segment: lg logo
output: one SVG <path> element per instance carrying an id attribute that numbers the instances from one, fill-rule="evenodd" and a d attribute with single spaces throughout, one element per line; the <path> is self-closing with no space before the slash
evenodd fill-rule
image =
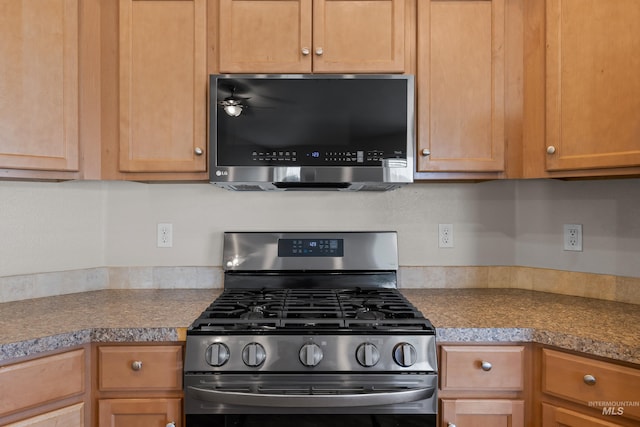
<path id="1" fill-rule="evenodd" d="M 216 170 L 215 174 L 217 175 L 215 176 L 228 176 L 228 171 L 224 170 Z"/>

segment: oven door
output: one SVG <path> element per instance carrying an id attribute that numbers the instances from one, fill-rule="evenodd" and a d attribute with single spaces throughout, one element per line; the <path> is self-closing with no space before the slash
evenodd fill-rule
<path id="1" fill-rule="evenodd" d="M 336 425 L 352 427 L 379 427 L 412 426 L 430 427 L 436 425 L 436 406 L 437 374 L 370 374 L 366 375 L 346 374 L 297 375 L 293 374 L 233 374 L 217 375 L 203 374 L 185 375 L 185 410 L 187 427 L 215 426 L 260 426 L 265 427 L 289 425 L 304 427 L 336 427 Z"/>

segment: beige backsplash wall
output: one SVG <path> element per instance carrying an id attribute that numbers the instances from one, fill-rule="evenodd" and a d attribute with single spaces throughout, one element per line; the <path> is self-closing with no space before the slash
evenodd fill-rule
<path id="1" fill-rule="evenodd" d="M 0 182 L 0 301 L 19 299 L 20 295 L 40 296 L 77 291 L 68 281 L 84 282 L 89 289 L 111 287 L 218 287 L 223 231 L 290 230 L 397 230 L 399 235 L 402 287 L 498 286 L 542 290 L 631 301 L 640 293 L 640 180 L 636 179 L 590 181 L 497 181 L 481 183 L 417 183 L 389 193 L 288 192 L 284 193 L 232 193 L 204 184 L 147 184 L 128 182 Z M 584 252 L 562 251 L 562 227 L 564 223 L 583 223 Z M 173 223 L 174 248 L 156 248 L 156 223 Z M 454 249 L 437 248 L 437 223 L 451 223 L 454 227 Z"/>

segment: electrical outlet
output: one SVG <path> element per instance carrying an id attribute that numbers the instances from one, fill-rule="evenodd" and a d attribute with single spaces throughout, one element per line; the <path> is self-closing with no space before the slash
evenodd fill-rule
<path id="1" fill-rule="evenodd" d="M 564 224 L 564 251 L 582 251 L 582 224 Z"/>
<path id="2" fill-rule="evenodd" d="M 439 232 L 438 235 L 438 244 L 439 248 L 454 248 L 453 233 L 453 224 L 439 224 L 438 227 Z"/>
<path id="3" fill-rule="evenodd" d="M 172 223 L 157 223 L 157 247 L 168 248 L 172 247 L 173 243 L 172 228 Z"/>

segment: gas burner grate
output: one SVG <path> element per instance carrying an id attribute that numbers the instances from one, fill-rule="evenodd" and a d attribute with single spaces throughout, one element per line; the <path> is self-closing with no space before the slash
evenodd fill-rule
<path id="1" fill-rule="evenodd" d="M 433 325 L 396 289 L 377 289 L 357 288 L 353 289 L 311 289 L 227 290 L 211 304 L 191 326 L 189 330 L 216 331 L 307 330 L 316 329 L 325 330 L 332 329 L 362 331 L 433 330 Z"/>

